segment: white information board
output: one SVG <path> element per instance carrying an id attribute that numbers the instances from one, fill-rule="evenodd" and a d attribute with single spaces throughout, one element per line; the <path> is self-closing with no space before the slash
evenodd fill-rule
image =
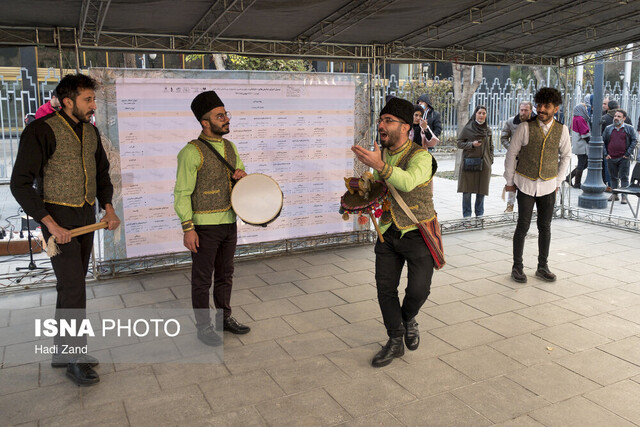
<path id="1" fill-rule="evenodd" d="M 239 244 L 262 242 L 353 231 L 353 221 L 344 221 L 338 213 L 339 199 L 345 190 L 343 178 L 353 174 L 353 157 L 350 147 L 354 144 L 355 90 L 355 79 L 343 78 L 330 81 L 326 78 L 288 78 L 280 72 L 277 79 L 263 78 L 249 78 L 207 79 L 115 76 L 116 123 L 120 160 L 122 211 L 127 258 L 184 251 L 179 220 L 173 208 L 173 190 L 175 182 L 177 154 L 189 140 L 197 138 L 201 129 L 190 109 L 191 100 L 202 91 L 215 90 L 231 113 L 231 131 L 226 137 L 236 145 L 247 172 L 267 174 L 278 182 L 284 194 L 284 205 L 280 216 L 265 228 L 239 223 Z"/>

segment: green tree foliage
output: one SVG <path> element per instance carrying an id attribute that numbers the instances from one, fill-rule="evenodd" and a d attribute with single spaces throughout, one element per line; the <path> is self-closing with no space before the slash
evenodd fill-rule
<path id="1" fill-rule="evenodd" d="M 423 94 L 430 94 L 432 105 L 436 111 L 444 111 L 447 106 L 447 94 L 453 90 L 452 82 L 448 80 L 442 80 L 438 81 L 432 80 L 423 81 L 415 80 L 407 80 L 399 89 L 398 96 L 417 104 L 418 97 Z"/>
<path id="2" fill-rule="evenodd" d="M 228 55 L 226 63 L 229 70 L 250 70 L 273 71 L 283 71 L 302 72 L 311 70 L 311 62 L 307 60 L 263 58 L 253 57 L 248 57 L 237 55 Z"/>

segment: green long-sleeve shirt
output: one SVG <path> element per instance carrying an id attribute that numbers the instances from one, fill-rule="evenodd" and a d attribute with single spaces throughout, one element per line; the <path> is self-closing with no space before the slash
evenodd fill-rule
<path id="1" fill-rule="evenodd" d="M 409 148 L 412 141 L 408 140 L 403 146 L 394 152 L 386 149 L 386 165 L 381 174 L 374 170 L 374 177 L 379 180 L 383 175 L 385 180 L 391 184 L 398 190 L 404 192 L 409 192 L 419 185 L 424 183 L 430 180 L 432 176 L 432 158 L 430 153 L 426 150 L 417 153 L 409 160 L 406 171 L 398 167 L 394 167 L 402 157 L 404 152 Z M 383 234 L 391 225 L 391 223 L 384 225 L 381 224 L 380 229 Z M 417 229 L 416 225 L 412 227 L 402 230 L 402 235 L 409 231 Z M 388 197 L 392 197 L 389 193 Z"/>
<path id="2" fill-rule="evenodd" d="M 201 166 L 202 159 L 197 148 L 191 144 L 187 144 L 178 154 L 178 160 L 176 180 L 174 191 L 174 208 L 181 222 L 192 220 L 195 225 L 211 225 L 228 224 L 236 222 L 236 214 L 231 208 L 223 212 L 219 212 L 203 214 L 194 214 L 192 209 L 191 196 L 195 188 L 198 170 Z M 205 140 L 209 143 L 222 155 L 224 155 L 223 143 L 222 140 L 215 140 L 201 133 L 199 137 Z M 236 169 L 240 169 L 244 170 L 244 165 L 240 158 L 235 144 L 231 143 L 236 155 Z"/>

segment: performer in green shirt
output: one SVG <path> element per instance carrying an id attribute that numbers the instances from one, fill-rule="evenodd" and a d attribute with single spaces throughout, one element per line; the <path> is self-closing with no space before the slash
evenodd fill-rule
<path id="1" fill-rule="evenodd" d="M 385 366 L 404 354 L 404 342 L 409 350 L 417 350 L 419 343 L 419 331 L 415 317 L 428 297 L 434 268 L 434 262 L 430 252 L 415 224 L 407 216 L 393 197 L 387 196 L 390 207 L 383 214 L 380 220 L 380 226 L 384 239 L 384 243 L 378 239 L 375 246 L 376 262 L 376 281 L 378 299 L 389 339 L 385 346 L 376 354 L 372 361 L 374 367 Z M 360 161 L 375 170 L 374 177 L 383 179 L 396 188 L 419 222 L 433 220 L 436 216 L 433 204 L 433 189 L 432 185 L 433 159 L 429 152 L 411 141 L 409 137 L 414 109 L 409 101 L 393 97 L 380 112 L 378 127 L 383 153 L 375 143 L 373 152 L 358 146 L 353 146 L 352 150 Z M 406 261 L 408 268 L 408 281 L 402 305 L 397 295 L 401 272 Z"/>
<path id="2" fill-rule="evenodd" d="M 184 234 L 183 243 L 192 254 L 192 304 L 196 318 L 197 337 L 207 345 L 218 345 L 221 341 L 212 324 L 209 307 L 209 295 L 213 277 L 213 298 L 216 309 L 222 310 L 224 318 L 223 329 L 236 334 L 244 334 L 250 331 L 249 327 L 241 324 L 231 316 L 230 301 L 234 268 L 233 262 L 237 240 L 236 214 L 232 209 L 230 199 L 233 182 L 247 175 L 235 145 L 222 136 L 230 132 L 230 114 L 225 108 L 223 103 L 214 91 L 207 91 L 196 96 L 192 102 L 191 109 L 203 128 L 198 138 L 189 142 L 178 154 L 177 178 L 174 193 L 174 208 L 180 219 Z M 212 148 L 236 169 L 232 174 L 214 152 Z"/>

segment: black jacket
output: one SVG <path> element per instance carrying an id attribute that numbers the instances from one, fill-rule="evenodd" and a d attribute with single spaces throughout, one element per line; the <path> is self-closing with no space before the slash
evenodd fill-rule
<path id="1" fill-rule="evenodd" d="M 424 102 L 428 105 L 429 109 L 426 119 L 428 124 L 430 128 L 433 132 L 436 137 L 439 137 L 442 132 L 442 126 L 441 117 L 440 113 L 434 110 L 429 95 L 423 94 L 418 98 L 418 102 Z"/>

